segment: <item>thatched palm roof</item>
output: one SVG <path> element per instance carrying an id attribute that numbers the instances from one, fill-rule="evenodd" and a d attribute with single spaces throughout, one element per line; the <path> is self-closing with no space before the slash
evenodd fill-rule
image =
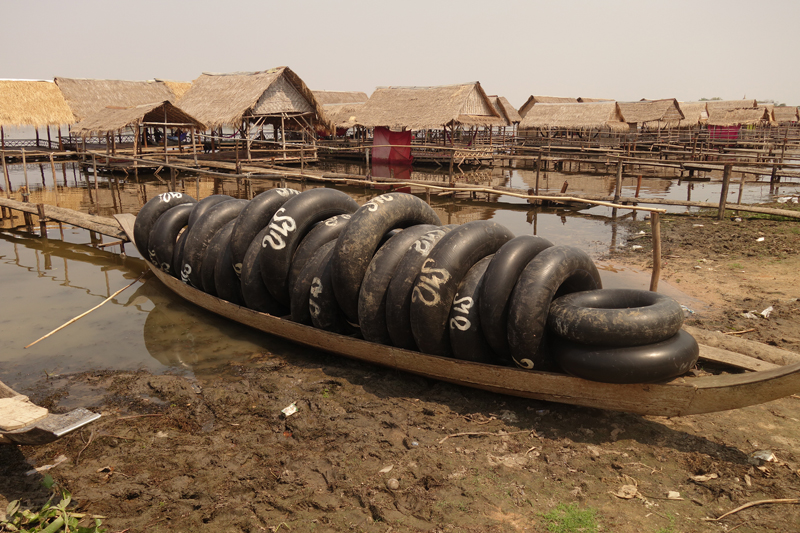
<path id="1" fill-rule="evenodd" d="M 507 126 L 511 126 L 520 122 L 521 122 L 522 118 L 515 108 L 510 103 L 505 97 L 493 96 L 489 96 L 489 98 L 495 108 L 506 123 Z"/>
<path id="2" fill-rule="evenodd" d="M 758 104 L 755 99 L 746 99 L 742 100 L 712 100 L 706 101 L 707 108 L 709 115 L 718 111 L 725 111 L 733 109 L 739 109 L 756 108 Z"/>
<path id="3" fill-rule="evenodd" d="M 677 125 L 679 121 L 685 118 L 676 99 L 662 99 L 660 100 L 645 100 L 633 102 L 620 102 L 619 106 L 626 123 L 632 124 L 642 124 L 650 122 L 658 122 L 668 125 Z"/>
<path id="4" fill-rule="evenodd" d="M 778 123 L 789 123 L 798 121 L 798 108 L 791 106 L 774 106 L 773 113 L 774 121 Z"/>
<path id="5" fill-rule="evenodd" d="M 604 102 L 609 102 L 614 101 L 613 99 L 605 98 L 594 98 L 582 97 L 578 97 L 578 102 L 583 103 Z"/>
<path id="6" fill-rule="evenodd" d="M 553 104 L 558 103 L 578 103 L 578 98 L 542 96 L 531 95 L 519 109 L 519 114 L 523 119 L 532 106 L 538 103 L 549 103 Z"/>
<path id="7" fill-rule="evenodd" d="M 44 126 L 66 124 L 71 124 L 75 122 L 72 112 L 55 83 L 48 81 L 22 80 L 0 80 L 0 126 Z"/>
<path id="8" fill-rule="evenodd" d="M 606 129 L 623 132 L 629 130 L 629 126 L 625 121 L 619 107 L 616 102 L 597 102 L 593 103 L 536 104 L 531 108 L 520 124 L 520 128 L 532 128 L 551 129 L 555 128 L 574 129 Z"/>
<path id="9" fill-rule="evenodd" d="M 119 107 L 108 107 L 76 124 L 72 129 L 73 133 L 79 135 L 88 135 L 94 132 L 101 133 L 117 131 L 134 124 L 146 122 L 153 123 L 190 124 L 201 130 L 205 129 L 204 125 L 168 101 L 123 108 Z"/>
<path id="10" fill-rule="evenodd" d="M 344 128 L 348 129 L 358 124 L 357 117 L 360 112 L 363 108 L 365 102 L 358 102 L 354 103 L 332 104 L 324 105 L 323 107 L 326 118 L 331 124 L 340 129 Z M 327 129 L 328 133 L 332 130 Z"/>
<path id="11" fill-rule="evenodd" d="M 312 92 L 319 103 L 324 106 L 330 104 L 364 103 L 369 99 L 366 93 L 357 91 L 337 91 L 315 90 Z"/>
<path id="12" fill-rule="evenodd" d="M 226 126 L 238 127 L 248 117 L 280 117 L 284 115 L 297 115 L 312 114 L 312 122 L 321 122 L 329 126 L 324 116 L 322 107 L 312 92 L 298 76 L 288 67 L 279 67 L 270 70 L 255 72 L 224 74 L 214 74 L 204 73 L 193 82 L 192 86 L 178 103 L 182 109 L 211 128 Z"/>
<path id="13" fill-rule="evenodd" d="M 468 126 L 504 126 L 504 121 L 489 100 L 478 82 L 462 84 L 432 87 L 379 87 L 371 96 L 357 117 L 358 124 L 367 127 L 388 127 L 394 129 L 420 130 L 441 128 L 446 125 L 458 124 Z"/>
<path id="14" fill-rule="evenodd" d="M 710 111 L 707 124 L 710 126 L 733 126 L 740 125 L 767 124 L 772 120 L 769 111 L 765 106 L 760 108 L 741 108 L 735 109 Z"/>
<path id="15" fill-rule="evenodd" d="M 73 113 L 76 120 L 80 121 L 96 113 L 109 106 L 127 107 L 156 102 L 170 101 L 174 100 L 174 95 L 168 86 L 163 82 L 149 81 L 130 81 L 62 78 L 58 77 L 55 81 Z"/>
<path id="16" fill-rule="evenodd" d="M 683 128 L 688 128 L 695 127 L 706 122 L 708 118 L 708 113 L 706 107 L 706 102 L 679 102 L 680 108 L 685 118 L 678 123 L 678 127 Z"/>
<path id="17" fill-rule="evenodd" d="M 176 102 L 191 88 L 192 82 L 183 82 L 167 80 L 162 80 L 156 79 L 155 81 L 159 82 L 163 82 L 172 92 L 174 96 L 171 102 Z"/>

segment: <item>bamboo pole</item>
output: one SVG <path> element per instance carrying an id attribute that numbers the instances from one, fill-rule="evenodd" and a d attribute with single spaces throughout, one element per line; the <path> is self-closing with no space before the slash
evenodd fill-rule
<path id="1" fill-rule="evenodd" d="M 654 211 L 650 213 L 651 219 L 651 229 L 653 249 L 653 267 L 651 276 L 650 291 L 657 292 L 658 284 L 661 268 L 661 246 L 660 223 L 660 217 L 659 213 Z"/>
<path id="2" fill-rule="evenodd" d="M 622 158 L 619 158 L 617 163 L 616 176 L 615 186 L 614 201 L 615 203 L 619 202 L 620 194 L 621 190 L 622 176 L 622 169 L 623 165 Z"/>
<path id="3" fill-rule="evenodd" d="M 148 271 L 142 273 L 139 277 L 121 289 L 117 291 L 108 297 L 102 302 L 96 306 L 70 320 L 52 331 L 33 342 L 25 346 L 24 349 L 26 349 L 66 327 L 82 318 L 111 300 L 122 292 L 142 279 Z"/>

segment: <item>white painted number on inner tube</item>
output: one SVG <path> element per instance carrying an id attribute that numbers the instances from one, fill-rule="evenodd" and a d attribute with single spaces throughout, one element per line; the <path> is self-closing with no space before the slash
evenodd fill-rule
<path id="1" fill-rule="evenodd" d="M 379 196 L 364 204 L 364 205 L 370 212 L 374 212 L 379 209 L 379 205 L 388 202 L 395 200 L 392 194 L 388 194 Z"/>
<path id="2" fill-rule="evenodd" d="M 440 286 L 448 281 L 451 277 L 450 273 L 445 269 L 441 268 L 431 268 L 435 260 L 428 258 L 424 263 L 421 269 L 419 280 L 412 292 L 412 302 L 420 301 L 427 306 L 435 306 L 441 299 L 439 292 Z"/>
<path id="3" fill-rule="evenodd" d="M 332 227 L 338 225 L 338 224 L 341 220 L 349 220 L 352 216 L 348 214 L 342 214 L 344 215 L 339 215 L 335 217 L 333 217 L 325 221 L 326 226 L 328 226 Z"/>
<path id="4" fill-rule="evenodd" d="M 172 200 L 173 199 L 179 199 L 182 197 L 182 193 L 178 192 L 167 192 L 159 195 L 160 199 L 164 202 L 168 202 Z"/>
<path id="5" fill-rule="evenodd" d="M 187 263 L 188 264 L 184 264 L 184 266 L 181 272 L 181 281 L 185 283 L 189 283 L 189 277 L 192 271 L 192 270 L 191 266 Z"/>
<path id="6" fill-rule="evenodd" d="M 293 189 L 287 188 L 277 188 L 279 189 L 275 189 L 278 194 L 283 197 L 286 197 L 299 194 L 299 192 Z"/>
<path id="7" fill-rule="evenodd" d="M 318 318 L 321 312 L 321 307 L 313 300 L 319 297 L 323 290 L 323 286 L 319 277 L 314 277 L 311 285 L 310 292 L 311 296 L 309 299 L 309 311 L 310 315 L 314 318 Z"/>
<path id="8" fill-rule="evenodd" d="M 167 273 L 169 273 L 171 267 L 172 266 L 168 263 L 165 262 L 161 264 L 161 270 Z"/>
<path id="9" fill-rule="evenodd" d="M 474 304 L 473 298 L 468 297 L 459 298 L 459 294 L 456 294 L 453 304 L 453 311 L 467 315 Z M 455 316 L 450 321 L 450 329 L 458 329 L 461 331 L 466 331 L 470 329 L 471 323 L 469 319 L 465 316 Z"/>
<path id="10" fill-rule="evenodd" d="M 156 257 L 155 250 L 153 249 L 149 249 L 148 252 L 150 257 L 150 261 L 151 263 L 155 263 Z"/>
<path id="11" fill-rule="evenodd" d="M 241 274 L 242 267 L 242 263 L 237 263 L 233 265 L 236 274 L 239 275 Z"/>
<path id="12" fill-rule="evenodd" d="M 427 254 L 431 249 L 433 247 L 434 241 L 437 237 L 441 237 L 445 233 L 441 230 L 435 230 L 427 233 L 414 242 L 412 246 L 415 251 L 421 254 Z"/>
<path id="13" fill-rule="evenodd" d="M 273 222 L 269 224 L 270 232 L 263 238 L 262 247 L 265 248 L 269 245 L 275 250 L 285 249 L 286 243 L 284 239 L 290 233 L 296 230 L 296 223 L 292 217 L 288 216 L 281 216 L 281 213 L 285 211 L 285 208 L 280 208 L 273 217 Z"/>

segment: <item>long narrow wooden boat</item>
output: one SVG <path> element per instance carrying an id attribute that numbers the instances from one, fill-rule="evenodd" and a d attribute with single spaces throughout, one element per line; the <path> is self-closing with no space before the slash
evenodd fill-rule
<path id="1" fill-rule="evenodd" d="M 645 415 L 678 416 L 729 410 L 767 402 L 800 392 L 800 363 L 753 372 L 700 377 L 682 377 L 664 383 L 630 384 L 623 385 L 594 382 L 562 374 L 483 364 L 430 355 L 383 345 L 325 331 L 239 306 L 200 291 L 167 274 L 148 262 L 149 266 L 159 280 L 182 298 L 216 314 L 267 333 L 313 348 L 407 372 L 456 384 L 514 396 Z M 131 215 L 115 215 L 121 226 L 132 240 L 135 217 Z"/>

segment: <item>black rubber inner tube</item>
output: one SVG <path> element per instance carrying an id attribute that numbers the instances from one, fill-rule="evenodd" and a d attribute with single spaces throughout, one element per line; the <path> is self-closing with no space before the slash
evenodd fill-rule
<path id="1" fill-rule="evenodd" d="M 467 272 L 459 286 L 451 307 L 448 324 L 450 339 L 454 358 L 470 361 L 491 364 L 498 363 L 498 358 L 489 345 L 482 330 L 482 321 L 480 310 L 481 287 L 485 281 L 485 274 L 494 256 L 487 256 L 479 261 Z"/>
<path id="2" fill-rule="evenodd" d="M 277 302 L 267 289 L 261 274 L 261 260 L 263 256 L 261 242 L 270 229 L 265 227 L 256 235 L 246 253 L 242 265 L 240 276 L 242 294 L 247 308 L 277 316 L 286 316 L 289 312 L 288 306 L 284 306 Z"/>
<path id="3" fill-rule="evenodd" d="M 681 330 L 675 335 L 665 340 L 655 343 L 638 346 L 612 347 L 581 344 L 554 336 L 549 339 L 550 348 L 555 354 L 559 364 L 565 372 L 584 379 L 602 382 L 623 384 L 630 383 L 646 383 L 664 381 L 684 374 L 695 365 L 699 356 L 699 346 L 691 335 Z"/>
<path id="4" fill-rule="evenodd" d="M 330 241 L 320 246 L 310 259 L 306 262 L 297 277 L 291 291 L 290 313 L 292 321 L 307 325 L 312 325 L 312 318 L 309 309 L 309 301 L 311 288 L 315 278 L 319 278 L 323 269 L 324 263 L 329 261 L 334 245 L 334 241 Z"/>
<path id="5" fill-rule="evenodd" d="M 522 271 L 533 258 L 545 249 L 554 246 L 549 240 L 534 235 L 521 235 L 507 242 L 495 254 L 485 273 L 481 289 L 480 306 L 481 325 L 485 339 L 502 362 L 511 363 L 507 326 L 508 316 L 508 301 Z"/>
<path id="6" fill-rule="evenodd" d="M 200 277 L 203 291 L 211 295 L 218 296 L 215 286 L 215 271 L 219 257 L 228 245 L 236 221 L 234 219 L 225 224 L 212 238 L 205 252 L 202 263 Z"/>
<path id="7" fill-rule="evenodd" d="M 288 287 L 293 287 L 298 275 L 307 262 L 323 244 L 337 239 L 339 235 L 351 218 L 351 214 L 343 214 L 331 217 L 315 225 L 302 240 L 298 246 L 293 256 L 288 279 Z"/>
<path id="8" fill-rule="evenodd" d="M 198 201 L 189 219 L 188 225 L 190 228 L 199 220 L 203 219 L 208 210 L 214 206 L 222 202 L 233 200 L 236 199 L 228 195 L 212 195 Z"/>
<path id="9" fill-rule="evenodd" d="M 146 203 L 140 210 L 136 217 L 134 225 L 134 238 L 136 247 L 144 259 L 150 260 L 149 251 L 149 240 L 151 232 L 159 217 L 173 207 L 186 203 L 196 204 L 196 200 L 190 196 L 179 192 L 168 192 L 157 195 Z"/>
<path id="10" fill-rule="evenodd" d="M 580 343 L 604 346 L 632 346 L 659 342 L 675 335 L 681 328 L 684 317 L 680 304 L 668 296 L 650 291 L 626 289 L 603 289 L 570 294 L 554 300 L 550 307 L 548 319 L 548 328 L 553 332 L 569 340 Z"/>
<path id="11" fill-rule="evenodd" d="M 554 297 L 580 291 L 597 289 L 602 287 L 599 274 L 590 257 L 580 249 L 567 246 L 552 246 L 540 252 L 523 270 L 509 300 L 508 339 L 512 357 L 516 363 L 524 368 L 540 370 L 551 370 L 556 368 L 555 361 L 544 350 L 540 350 L 545 332 L 550 305 Z"/>
<path id="12" fill-rule="evenodd" d="M 188 278 L 181 271 L 183 264 L 183 254 L 188 233 L 188 227 L 180 231 L 173 250 L 172 265 L 172 275 L 177 278 L 182 280 L 184 283 L 188 282 Z"/>
<path id="13" fill-rule="evenodd" d="M 300 192 L 289 188 L 276 188 L 260 193 L 250 200 L 237 219 L 231 238 L 231 250 L 233 266 L 238 276 L 241 271 L 241 265 L 251 242 L 262 228 L 268 225 L 275 213 L 287 201 Z"/>
<path id="14" fill-rule="evenodd" d="M 148 260 L 165 272 L 174 275 L 172 267 L 172 261 L 174 250 L 178 236 L 183 228 L 187 226 L 190 214 L 195 204 L 189 203 L 173 207 L 162 214 L 158 219 L 151 231 L 148 243 Z"/>
<path id="15" fill-rule="evenodd" d="M 410 311 L 412 292 L 415 282 L 423 263 L 434 246 L 443 236 L 455 228 L 451 226 L 443 226 L 426 233 L 412 244 L 399 263 L 390 281 L 386 295 L 386 322 L 392 345 L 398 347 L 410 350 L 419 350 L 411 332 Z"/>
<path id="16" fill-rule="evenodd" d="M 410 194 L 393 192 L 375 197 L 357 210 L 338 239 L 332 260 L 332 276 L 335 295 L 340 307 L 349 321 L 355 325 L 358 321 L 358 298 L 362 281 L 371 260 L 385 234 L 394 229 L 405 228 L 419 224 L 428 224 L 439 226 L 441 222 L 432 208 L 422 200 Z"/>
<path id="17" fill-rule="evenodd" d="M 241 284 L 240 279 L 233 266 L 230 242 L 228 243 L 218 257 L 214 272 L 214 285 L 218 297 L 240 306 L 244 306 L 244 301 L 241 289 Z"/>
<path id="18" fill-rule="evenodd" d="M 382 344 L 391 345 L 391 338 L 388 331 L 386 321 L 386 293 L 393 274 L 405 254 L 414 243 L 426 233 L 438 227 L 432 225 L 420 224 L 405 229 L 388 239 L 386 243 L 380 247 L 373 257 L 364 276 L 360 290 L 358 304 L 359 323 L 362 335 L 365 340 Z"/>
<path id="19" fill-rule="evenodd" d="M 322 260 L 317 273 L 313 278 L 309 294 L 308 304 L 313 326 L 319 329 L 345 335 L 352 335 L 358 332 L 358 328 L 348 322 L 336 299 L 333 289 L 331 262 L 334 246 Z"/>
<path id="20" fill-rule="evenodd" d="M 302 240 L 315 224 L 336 215 L 354 213 L 358 208 L 358 204 L 347 194 L 335 189 L 317 188 L 291 198 L 278 209 L 267 227 L 269 231 L 262 239 L 261 244 L 263 248 L 261 264 L 263 278 L 266 286 L 274 298 L 283 305 L 290 305 L 289 273 L 294 252 Z"/>
<path id="21" fill-rule="evenodd" d="M 481 259 L 496 252 L 501 246 L 514 237 L 508 228 L 495 222 L 481 220 L 465 223 L 447 234 L 438 242 L 425 260 L 413 288 L 410 309 L 411 328 L 416 344 L 422 352 L 442 356 L 452 356 L 449 333 L 447 327 L 451 306 L 459 284 L 470 268 Z"/>
<path id="22" fill-rule="evenodd" d="M 209 208 L 203 216 L 195 221 L 193 225 L 189 224 L 187 238 L 183 253 L 183 265 L 181 269 L 181 279 L 186 278 L 191 285 L 197 288 L 202 288 L 201 269 L 206 250 L 212 239 L 223 226 L 237 217 L 247 202 L 246 200 L 234 200 L 222 201 Z"/>

